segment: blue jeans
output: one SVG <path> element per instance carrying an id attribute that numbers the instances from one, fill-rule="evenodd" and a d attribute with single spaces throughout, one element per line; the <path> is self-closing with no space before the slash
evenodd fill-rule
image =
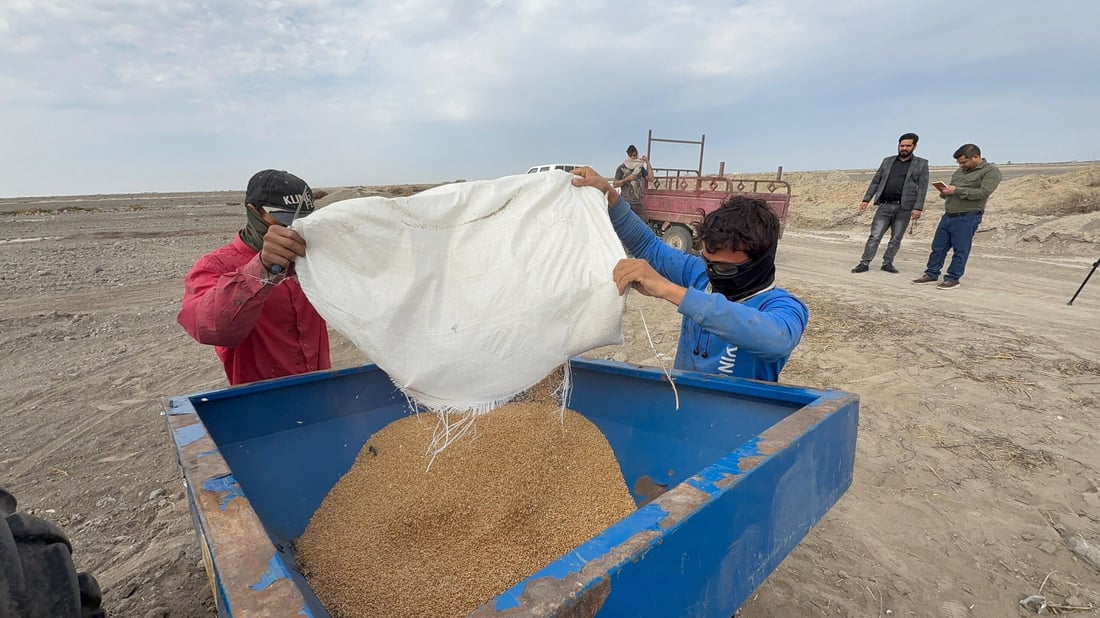
<path id="1" fill-rule="evenodd" d="M 884 265 L 892 265 L 894 259 L 900 248 L 901 243 L 911 219 L 912 210 L 903 210 L 898 203 L 885 203 L 878 206 L 871 225 L 870 234 L 860 261 L 864 265 L 868 265 L 874 257 L 887 228 L 891 230 L 891 238 L 882 260 Z"/>
<path id="2" fill-rule="evenodd" d="M 944 281 L 958 281 L 963 275 L 972 245 L 973 238 L 982 220 L 982 213 L 976 212 L 953 217 L 946 214 L 942 216 L 934 236 L 925 274 L 932 279 L 939 278 L 948 250 L 954 250 Z"/>

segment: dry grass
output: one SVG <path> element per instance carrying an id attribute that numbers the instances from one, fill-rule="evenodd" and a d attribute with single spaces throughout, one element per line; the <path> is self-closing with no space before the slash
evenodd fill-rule
<path id="1" fill-rule="evenodd" d="M 973 435 L 970 442 L 946 443 L 942 438 L 937 441 L 936 447 L 950 450 L 960 457 L 994 463 L 1005 463 L 1017 466 L 1029 472 L 1044 468 L 1057 467 L 1056 459 L 1049 452 L 1039 449 L 1029 449 L 1017 444 L 1007 437 L 990 433 Z"/>
<path id="2" fill-rule="evenodd" d="M 838 341 L 895 341 L 912 332 L 912 325 L 909 321 L 892 317 L 888 308 L 870 305 L 849 303 L 837 300 L 820 289 L 814 288 L 802 288 L 792 285 L 786 288 L 797 296 L 810 308 L 811 318 L 801 345 Z"/>

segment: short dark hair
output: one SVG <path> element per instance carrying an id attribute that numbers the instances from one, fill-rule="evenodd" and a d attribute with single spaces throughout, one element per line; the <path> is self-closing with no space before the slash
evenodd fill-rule
<path id="1" fill-rule="evenodd" d="M 915 146 L 919 141 L 919 136 L 915 133 L 910 132 L 904 134 L 899 137 L 899 142 L 906 140 L 912 140 Z"/>
<path id="2" fill-rule="evenodd" d="M 626 153 L 629 155 L 634 155 L 638 154 L 638 151 L 635 145 L 632 144 L 627 147 Z"/>
<path id="3" fill-rule="evenodd" d="M 977 145 L 968 143 L 958 148 L 953 154 L 953 158 L 957 159 L 961 157 L 973 158 L 981 155 L 981 150 Z"/>
<path id="4" fill-rule="evenodd" d="M 773 210 L 763 200 L 750 198 L 743 195 L 735 195 L 723 202 L 719 208 L 706 215 L 700 228 L 702 244 L 711 253 L 727 248 L 736 251 L 743 251 L 752 259 L 770 253 L 777 244 L 780 230 L 780 222 Z"/>

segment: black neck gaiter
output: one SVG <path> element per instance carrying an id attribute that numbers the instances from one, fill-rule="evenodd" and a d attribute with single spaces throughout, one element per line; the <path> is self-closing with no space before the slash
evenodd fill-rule
<path id="1" fill-rule="evenodd" d="M 247 222 L 245 228 L 240 231 L 240 238 L 250 247 L 260 253 L 263 243 L 263 237 L 268 232 L 269 225 L 255 209 L 250 207 L 246 207 Z"/>
<path id="2" fill-rule="evenodd" d="M 775 272 L 775 248 L 769 253 L 752 260 L 740 266 L 735 273 L 727 275 L 720 275 L 708 269 L 708 275 L 713 291 L 726 296 L 729 300 L 737 302 L 765 289 L 774 284 Z"/>

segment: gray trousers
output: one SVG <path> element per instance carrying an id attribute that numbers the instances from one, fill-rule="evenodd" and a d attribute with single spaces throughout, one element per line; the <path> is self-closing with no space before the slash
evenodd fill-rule
<path id="1" fill-rule="evenodd" d="M 900 248 L 901 243 L 911 219 L 911 211 L 902 209 L 900 203 L 883 203 L 878 206 L 871 225 L 870 235 L 866 243 L 860 263 L 867 266 L 873 259 L 887 228 L 891 229 L 891 238 L 882 260 L 883 264 L 892 264 L 895 257 Z"/>

